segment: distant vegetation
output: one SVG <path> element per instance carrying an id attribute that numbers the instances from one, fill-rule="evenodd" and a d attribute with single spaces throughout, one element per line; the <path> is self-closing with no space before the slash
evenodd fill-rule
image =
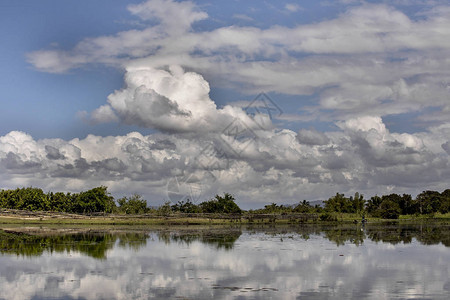
<path id="1" fill-rule="evenodd" d="M 414 199 L 408 194 L 399 195 L 393 194 L 372 197 L 366 200 L 362 194 L 357 193 L 349 197 L 338 193 L 324 202 L 324 205 L 310 205 L 308 201 L 304 200 L 294 205 L 280 205 L 273 203 L 266 205 L 260 209 L 245 212 L 236 204 L 235 199 L 231 194 L 226 193 L 222 196 L 216 195 L 213 199 L 196 204 L 187 199 L 174 204 L 167 202 L 157 208 L 151 208 L 147 206 L 147 201 L 137 194 L 115 200 L 108 192 L 106 186 L 100 186 L 80 193 L 44 192 L 39 188 L 31 187 L 0 191 L 0 208 L 34 211 L 49 211 L 84 214 L 102 213 L 107 214 L 113 213 L 118 214 L 148 214 L 167 215 L 175 213 L 188 213 L 231 214 L 238 215 L 243 213 L 252 214 L 318 214 L 321 220 L 337 220 L 338 215 L 351 214 L 361 217 L 371 217 L 387 219 L 398 219 L 400 215 L 432 215 L 436 213 L 446 214 L 450 212 L 450 188 L 441 193 L 436 191 L 425 191 L 421 193 Z"/>

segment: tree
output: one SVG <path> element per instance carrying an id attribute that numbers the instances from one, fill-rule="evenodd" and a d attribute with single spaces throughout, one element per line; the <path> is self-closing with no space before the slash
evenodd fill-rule
<path id="1" fill-rule="evenodd" d="M 148 212 L 148 210 L 147 203 L 145 199 L 142 199 L 141 195 L 137 194 L 132 195 L 134 196 L 129 197 L 125 197 L 121 198 L 117 201 L 119 205 L 118 210 L 120 213 L 131 214 L 143 214 Z"/>
<path id="2" fill-rule="evenodd" d="M 381 197 L 380 197 L 376 195 L 374 196 L 372 196 L 368 201 L 366 207 L 368 213 L 371 214 L 375 213 L 380 206 L 382 201 Z"/>
<path id="3" fill-rule="evenodd" d="M 180 201 L 176 204 L 171 206 L 172 210 L 172 211 L 186 213 L 199 213 L 201 212 L 201 208 L 190 201 L 190 199 L 185 200 L 187 201 Z"/>
<path id="4" fill-rule="evenodd" d="M 336 195 L 330 198 L 326 201 L 324 201 L 325 203 L 325 210 L 329 212 L 348 213 L 354 212 L 353 208 L 352 203 L 349 198 L 347 198 L 342 194 L 336 193 Z"/>
<path id="5" fill-rule="evenodd" d="M 164 204 L 159 207 L 158 206 L 157 213 L 160 215 L 164 216 L 168 216 L 170 215 L 172 211 L 170 203 L 170 201 L 166 201 Z"/>
<path id="6" fill-rule="evenodd" d="M 234 197 L 230 194 L 229 193 L 225 193 L 223 197 L 218 195 L 215 196 L 215 199 L 211 199 L 210 201 L 201 202 L 200 207 L 204 213 L 230 213 L 239 214 L 242 212 L 238 205 L 233 201 L 235 201 Z"/>
<path id="7" fill-rule="evenodd" d="M 416 201 L 419 208 L 419 212 L 422 214 L 429 214 L 433 213 L 438 212 L 444 199 L 439 192 L 435 191 L 425 191 L 416 196 Z"/>
<path id="8" fill-rule="evenodd" d="M 71 212 L 72 210 L 72 204 L 70 200 L 70 194 L 65 194 L 61 192 L 55 192 L 57 193 L 50 192 L 48 195 L 49 205 L 49 209 L 52 211 L 67 212 Z"/>
<path id="9" fill-rule="evenodd" d="M 42 211 L 48 209 L 48 199 L 46 194 L 39 188 L 28 187 L 26 188 L 18 188 L 14 190 L 1 191 L 0 196 L 0 202 L 3 207 L 7 208 L 25 210 L 36 211 L 40 210 Z"/>
<path id="10" fill-rule="evenodd" d="M 450 212 L 450 189 L 447 189 L 441 193 L 441 204 L 439 210 L 442 213 L 446 213 Z"/>
<path id="11" fill-rule="evenodd" d="M 391 200 L 387 199 L 382 202 L 378 210 L 379 216 L 385 219 L 398 219 L 401 211 L 399 204 Z"/>
<path id="12" fill-rule="evenodd" d="M 354 213 L 355 212 L 359 214 L 362 212 L 363 212 L 365 204 L 364 196 L 363 195 L 356 192 L 354 196 L 355 197 L 350 197 L 350 201 L 352 205 L 352 209 Z"/>
<path id="13" fill-rule="evenodd" d="M 402 198 L 399 204 L 402 211 L 402 214 L 408 215 L 409 214 L 414 214 L 419 211 L 415 201 L 413 201 L 412 196 L 409 194 L 404 194 L 403 193 Z"/>
<path id="14" fill-rule="evenodd" d="M 78 194 L 73 194 L 71 198 L 73 202 L 74 212 L 79 213 L 89 213 L 100 212 L 109 213 L 113 212 L 116 207 L 113 197 L 107 192 L 107 187 L 101 186 L 92 189 Z"/>
<path id="15" fill-rule="evenodd" d="M 307 213 L 312 212 L 310 211 L 314 209 L 313 208 L 308 201 L 304 200 L 297 205 L 294 207 L 293 211 L 299 213 Z"/>

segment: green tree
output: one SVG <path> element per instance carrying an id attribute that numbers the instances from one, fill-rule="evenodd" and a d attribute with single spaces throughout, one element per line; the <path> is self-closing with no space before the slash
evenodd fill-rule
<path id="1" fill-rule="evenodd" d="M 441 204 L 439 208 L 439 211 L 442 213 L 446 213 L 450 212 L 450 189 L 447 189 L 441 193 Z"/>
<path id="2" fill-rule="evenodd" d="M 223 197 L 218 195 L 216 195 L 214 199 L 212 199 L 209 201 L 201 202 L 200 207 L 204 213 L 228 213 L 239 214 L 242 212 L 238 205 L 235 203 L 235 199 L 231 194 L 227 193 L 225 193 Z"/>
<path id="3" fill-rule="evenodd" d="M 350 197 L 349 201 L 351 202 L 352 208 L 352 212 L 356 212 L 356 213 L 360 214 L 364 211 L 365 203 L 364 197 L 363 195 L 356 192 L 354 196 L 355 197 Z"/>
<path id="4" fill-rule="evenodd" d="M 373 214 L 377 211 L 380 206 L 382 202 L 382 198 L 376 195 L 374 196 L 372 196 L 367 202 L 366 207 L 367 211 L 369 214 Z"/>
<path id="5" fill-rule="evenodd" d="M 310 205 L 309 201 L 303 200 L 303 202 L 301 202 L 297 205 L 294 207 L 293 211 L 299 213 L 308 213 L 313 212 L 311 211 L 315 209 Z"/>
<path id="6" fill-rule="evenodd" d="M 114 211 L 116 207 L 113 197 L 107 192 L 107 187 L 101 186 L 78 194 L 73 194 L 72 197 L 74 212 L 79 213 L 92 213 L 97 212 L 110 213 Z"/>
<path id="7" fill-rule="evenodd" d="M 51 211 L 66 212 L 71 212 L 72 210 L 72 204 L 70 200 L 70 194 L 65 194 L 61 192 L 57 192 L 55 193 L 51 192 L 47 195 L 49 202 L 49 210 Z"/>
<path id="8" fill-rule="evenodd" d="M 438 212 L 444 199 L 443 198 L 439 192 L 435 191 L 425 191 L 416 196 L 416 200 L 419 210 L 420 214 L 429 214 L 433 213 Z"/>
<path id="9" fill-rule="evenodd" d="M 12 190 L 2 191 L 0 195 L 0 200 L 1 206 L 6 208 L 23 210 L 38 211 L 38 210 L 43 211 L 48 209 L 49 202 L 46 194 L 39 188 L 28 187 L 26 188 L 19 188 Z"/>
<path id="10" fill-rule="evenodd" d="M 414 214 L 419 211 L 418 210 L 415 200 L 414 202 L 410 194 L 403 194 L 401 200 L 399 204 L 400 208 L 402 211 L 401 213 L 405 215 L 412 214 Z"/>
<path id="11" fill-rule="evenodd" d="M 187 201 L 180 201 L 176 204 L 171 206 L 172 210 L 172 211 L 176 212 L 187 213 L 199 213 L 201 212 L 201 208 L 193 203 L 192 203 L 190 199 L 185 200 Z"/>
<path id="12" fill-rule="evenodd" d="M 379 216 L 380 216 L 385 219 L 398 219 L 401 211 L 399 204 L 389 199 L 383 201 L 378 209 Z"/>
<path id="13" fill-rule="evenodd" d="M 145 199 L 142 199 L 141 195 L 137 194 L 135 194 L 130 197 L 125 197 L 121 198 L 117 201 L 119 205 L 117 210 L 121 213 L 130 214 L 143 214 L 148 212 L 148 210 L 147 203 Z"/>
<path id="14" fill-rule="evenodd" d="M 169 216 L 171 214 L 172 210 L 170 203 L 170 201 L 166 201 L 164 204 L 159 207 L 158 206 L 157 213 L 158 215 L 167 216 Z"/>
<path id="15" fill-rule="evenodd" d="M 346 213 L 350 213 L 354 212 L 352 203 L 349 198 L 347 198 L 342 194 L 336 193 L 336 195 L 330 198 L 326 201 L 324 201 L 325 203 L 325 210 L 329 212 Z"/>

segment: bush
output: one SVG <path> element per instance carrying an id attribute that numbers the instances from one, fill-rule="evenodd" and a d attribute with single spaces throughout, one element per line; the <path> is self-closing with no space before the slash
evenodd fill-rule
<path id="1" fill-rule="evenodd" d="M 323 221 L 337 221 L 337 218 L 335 214 L 326 212 L 322 214 L 319 217 L 320 220 Z"/>
<path id="2" fill-rule="evenodd" d="M 201 213 L 201 208 L 193 203 L 188 199 L 185 201 L 179 201 L 178 203 L 171 206 L 172 211 L 176 212 L 187 213 Z"/>
<path id="3" fill-rule="evenodd" d="M 223 213 L 240 214 L 242 211 L 239 207 L 234 201 L 235 201 L 234 197 L 231 194 L 225 193 L 223 197 L 217 195 L 214 197 L 216 198 L 209 201 L 201 202 L 200 207 L 204 213 Z"/>
<path id="4" fill-rule="evenodd" d="M 118 200 L 118 204 L 119 204 L 118 210 L 120 213 L 131 214 L 143 214 L 148 212 L 147 203 L 140 195 L 136 194 L 128 198 L 124 197 Z"/>
<path id="5" fill-rule="evenodd" d="M 399 204 L 390 200 L 386 200 L 381 203 L 381 204 L 378 210 L 378 214 L 383 218 L 386 219 L 398 219 L 401 211 Z"/>

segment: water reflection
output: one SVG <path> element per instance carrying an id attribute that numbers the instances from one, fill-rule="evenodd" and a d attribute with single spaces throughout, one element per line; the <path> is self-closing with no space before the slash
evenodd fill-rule
<path id="1" fill-rule="evenodd" d="M 124 233 L 92 232 L 91 231 L 73 234 L 43 235 L 36 235 L 8 230 L 0 232 L 0 253 L 5 254 L 14 254 L 22 256 L 41 256 L 45 252 L 54 253 L 64 253 L 75 252 L 99 259 L 106 259 L 106 252 L 110 250 L 117 244 L 118 247 L 130 247 L 136 250 L 145 245 L 149 235 L 144 233 Z"/>
<path id="2" fill-rule="evenodd" d="M 160 229 L 80 231 L 62 234 L 43 232 L 30 233 L 21 229 L 0 232 L 0 299 L 160 299 L 175 298 L 198 299 L 258 299 L 262 298 L 293 299 L 359 298 L 366 299 L 411 298 L 448 299 L 450 295 L 450 268 L 449 227 L 428 225 L 406 226 L 391 225 L 385 226 L 372 226 L 368 223 L 365 227 L 355 226 L 239 227 L 200 229 L 184 228 Z"/>
<path id="3" fill-rule="evenodd" d="M 158 232 L 158 236 L 159 240 L 165 242 L 166 244 L 175 243 L 190 245 L 195 242 L 200 242 L 203 244 L 210 245 L 218 249 L 232 250 L 235 243 L 242 233 L 241 229 L 239 227 L 237 228 L 229 227 L 231 228 L 208 229 L 198 230 L 180 230 L 162 231 Z"/>

